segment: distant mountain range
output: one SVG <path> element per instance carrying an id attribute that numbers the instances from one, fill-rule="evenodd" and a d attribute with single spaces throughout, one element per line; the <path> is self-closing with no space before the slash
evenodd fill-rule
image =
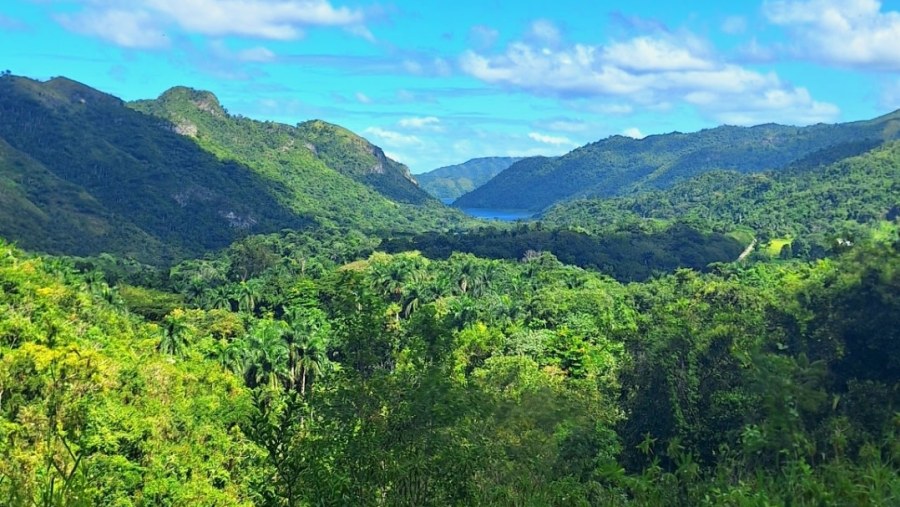
<path id="1" fill-rule="evenodd" d="M 425 173 L 414 176 L 421 187 L 433 196 L 444 200 L 455 199 L 472 190 L 482 185 L 517 161 L 522 159 L 519 157 L 486 157 L 472 159 L 461 164 L 442 167 Z"/>
<path id="2" fill-rule="evenodd" d="M 795 127 L 769 124 L 752 127 L 723 126 L 694 133 L 674 133 L 651 136 L 640 140 L 616 136 L 583 146 L 563 156 L 527 158 L 513 164 L 486 183 L 458 199 L 453 205 L 460 207 L 542 210 L 556 203 L 580 197 L 605 197 L 628 194 L 647 189 L 662 189 L 708 171 L 723 169 L 744 173 L 778 169 L 803 160 L 833 161 L 864 152 L 882 142 L 900 137 L 900 111 L 871 120 L 833 125 L 820 124 L 806 127 Z"/>
<path id="3" fill-rule="evenodd" d="M 10 75 L 0 77 L 0 235 L 26 248 L 54 253 L 86 255 L 108 252 L 127 255 L 149 262 L 163 262 L 225 246 L 243 235 L 325 225 L 369 230 L 418 230 L 460 222 L 462 215 L 441 205 L 417 186 L 405 166 L 386 157 L 381 149 L 349 131 L 318 120 L 292 126 L 229 115 L 212 93 L 177 86 L 156 99 L 129 103 L 63 77 L 43 82 Z"/>

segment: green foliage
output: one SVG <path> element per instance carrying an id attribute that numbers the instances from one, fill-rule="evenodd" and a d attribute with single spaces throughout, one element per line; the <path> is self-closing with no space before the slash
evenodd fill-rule
<path id="1" fill-rule="evenodd" d="M 468 252 L 483 257 L 505 259 L 522 259 L 540 252 L 550 252 L 564 263 L 602 271 L 621 281 L 644 280 L 656 274 L 669 272 L 683 266 L 701 270 L 711 263 L 734 261 L 745 246 L 733 237 L 719 233 L 702 233 L 687 226 L 677 225 L 660 231 L 650 232 L 628 230 L 602 236 L 566 229 L 549 229 L 539 223 L 532 226 L 521 225 L 513 229 L 484 228 L 464 234 L 428 233 L 412 237 L 398 237 L 385 241 L 380 247 L 390 252 L 418 250 L 433 258 L 447 258 L 454 252 Z"/>
<path id="2" fill-rule="evenodd" d="M 655 228 L 659 222 L 678 222 L 692 224 L 702 229 L 728 233 L 738 228 L 752 230 L 761 241 L 768 241 L 768 256 L 778 257 L 783 246 L 793 240 L 801 243 L 791 250 L 792 256 L 815 257 L 840 248 L 841 243 L 863 241 L 869 233 L 862 225 L 873 224 L 881 220 L 894 220 L 889 215 L 897 206 L 900 177 L 900 143 L 890 143 L 861 155 L 823 166 L 797 167 L 779 172 L 742 175 L 731 172 L 710 172 L 663 191 L 641 193 L 633 196 L 601 200 L 579 200 L 553 207 L 541 219 L 549 225 L 582 227 L 597 233 L 606 233 L 627 228 Z"/>
<path id="3" fill-rule="evenodd" d="M 0 243 L 0 397 L 0 503 L 7 505 L 208 505 L 249 505 L 255 495 L 251 486 L 264 469 L 261 451 L 234 428 L 249 409 L 247 391 L 233 375 L 185 350 L 177 362 L 155 352 L 164 335 L 159 326 L 147 324 L 88 292 L 88 286 L 64 267 L 26 256 Z"/>
<path id="4" fill-rule="evenodd" d="M 415 175 L 416 179 L 423 189 L 435 197 L 441 199 L 455 199 L 479 187 L 514 163 L 522 159 L 514 157 L 487 157 L 473 159 L 461 164 L 437 168 L 425 173 Z"/>
<path id="5" fill-rule="evenodd" d="M 315 121 L 296 127 L 229 116 L 212 94 L 176 87 L 156 100 L 125 104 L 120 100 L 64 78 L 41 82 L 15 76 L 0 81 L 0 235 L 20 242 L 24 247 L 53 253 L 86 256 L 108 252 L 159 265 L 222 248 L 247 235 L 322 226 L 371 232 L 441 230 L 467 223 L 462 214 L 445 207 L 417 187 L 404 166 L 385 157 L 379 148 L 341 128 Z"/>
<path id="6" fill-rule="evenodd" d="M 803 167 L 828 163 L 867 151 L 883 141 L 897 138 L 897 112 L 870 121 L 831 125 L 820 124 L 807 127 L 793 127 L 770 124 L 747 128 L 724 126 L 688 134 L 678 132 L 653 136 L 638 140 L 617 136 L 586 145 L 560 157 L 548 158 L 540 157 L 528 158 L 514 164 L 487 183 L 459 199 L 454 205 L 471 208 L 518 209 L 541 210 L 560 202 L 580 197 L 612 197 L 638 191 L 669 188 L 675 183 L 712 170 L 732 170 L 744 173 L 779 169 L 793 164 Z"/>

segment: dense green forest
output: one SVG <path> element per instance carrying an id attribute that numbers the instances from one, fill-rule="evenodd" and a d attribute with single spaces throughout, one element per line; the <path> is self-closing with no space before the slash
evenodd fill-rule
<path id="1" fill-rule="evenodd" d="M 565 265 L 547 252 L 521 261 L 484 260 L 465 253 L 434 261 L 415 253 L 377 254 L 345 265 L 316 255 L 314 237 L 280 236 L 244 240 L 216 257 L 182 263 L 167 273 L 119 269 L 96 262 L 33 257 L 6 245 L 0 247 L 0 498 L 10 505 L 893 505 L 900 497 L 898 449 L 900 261 L 896 231 L 890 242 L 860 244 L 838 258 L 819 261 L 722 265 L 704 275 L 685 269 L 644 283 L 624 285 L 602 275 Z"/>
<path id="2" fill-rule="evenodd" d="M 709 171 L 667 188 L 561 203 L 532 223 L 478 223 L 424 195 L 402 167 L 358 135 L 319 120 L 290 126 L 229 115 L 211 93 L 176 87 L 156 100 L 128 104 L 69 80 L 34 81 L 5 75 L 0 80 L 0 303 L 0 506 L 23 506 L 533 506 L 892 506 L 900 504 L 900 143 L 854 138 L 859 128 L 885 133 L 891 119 L 842 126 L 726 128 L 647 141 L 647 146 L 715 137 L 717 143 L 765 134 L 727 147 L 729 156 L 760 149 L 739 171 Z M 615 138 L 601 146 L 620 144 L 626 174 L 637 142 Z M 537 168 L 555 160 L 537 157 L 511 166 Z"/>
<path id="3" fill-rule="evenodd" d="M 380 248 L 388 252 L 420 251 L 429 258 L 447 258 L 455 252 L 471 253 L 484 258 L 517 260 L 537 256 L 544 252 L 551 252 L 563 263 L 601 271 L 621 281 L 644 280 L 654 275 L 674 271 L 681 267 L 703 270 L 712 263 L 735 261 L 750 242 L 745 235 L 737 234 L 729 235 L 716 232 L 704 233 L 683 224 L 675 224 L 670 227 L 650 232 L 635 230 L 607 231 L 603 234 L 590 234 L 583 231 L 556 227 L 548 228 L 541 224 L 521 224 L 513 228 L 486 227 L 465 234 L 436 232 L 417 235 L 391 238 L 381 243 Z"/>
<path id="4" fill-rule="evenodd" d="M 732 170 L 744 173 L 778 169 L 804 160 L 833 161 L 864 152 L 882 142 L 900 137 L 900 112 L 895 112 L 872 120 L 832 125 L 820 124 L 804 127 L 794 127 L 771 124 L 748 127 L 723 126 L 694 133 L 674 133 L 650 136 L 640 140 L 616 136 L 583 146 L 561 157 L 529 158 L 514 164 L 485 184 L 457 200 L 454 205 L 465 208 L 495 208 L 541 210 L 559 202 L 578 197 L 610 197 L 635 191 L 667 188 L 675 183 L 712 170 Z"/>
<path id="5" fill-rule="evenodd" d="M 547 226 L 568 226 L 602 235 L 624 229 L 651 230 L 668 227 L 670 223 L 687 223 L 701 230 L 723 232 L 743 229 L 753 234 L 763 243 L 773 240 L 789 247 L 791 255 L 820 257 L 840 242 L 859 241 L 872 232 L 866 225 L 881 220 L 894 220 L 900 213 L 900 142 L 892 142 L 861 155 L 830 163 L 801 163 L 777 172 L 743 175 L 733 172 L 709 172 L 663 191 L 642 192 L 628 197 L 577 200 L 553 206 L 540 217 Z"/>
<path id="6" fill-rule="evenodd" d="M 515 157 L 484 157 L 470 160 L 461 164 L 438 168 L 422 174 L 417 174 L 415 178 L 424 190 L 439 199 L 455 199 L 466 193 L 471 191 L 480 186 L 511 165 L 522 159 Z"/>

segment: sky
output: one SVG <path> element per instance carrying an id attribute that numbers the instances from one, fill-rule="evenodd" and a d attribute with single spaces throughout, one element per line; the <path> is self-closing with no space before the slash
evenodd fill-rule
<path id="1" fill-rule="evenodd" d="M 900 108 L 900 0 L 759 0 L 668 2 L 657 0 L 601 1 L 571 0 L 538 1 L 306 0 L 0 0 L 0 69 L 40 80 L 63 75 L 127 100 L 154 98 L 176 84 L 213 91 L 230 113 L 293 124 L 316 118 L 339 124 L 369 139 L 417 173 L 483 156 L 557 155 L 612 135 L 638 137 L 675 131 L 690 132 L 723 124 L 748 125 L 772 122 L 801 125 L 869 119 Z"/>

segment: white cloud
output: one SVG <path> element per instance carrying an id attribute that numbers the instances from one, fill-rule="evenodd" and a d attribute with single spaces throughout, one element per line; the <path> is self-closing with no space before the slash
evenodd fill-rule
<path id="1" fill-rule="evenodd" d="M 439 128 L 440 120 L 439 118 L 432 116 L 426 117 L 417 117 L 403 118 L 398 122 L 401 127 L 419 129 L 432 129 Z"/>
<path id="2" fill-rule="evenodd" d="M 635 139 L 642 139 L 646 136 L 636 127 L 626 128 L 626 129 L 622 131 L 622 135 Z"/>
<path id="3" fill-rule="evenodd" d="M 546 135 L 535 132 L 532 132 L 527 135 L 531 139 L 538 142 L 555 146 L 578 146 L 572 140 L 562 136 L 554 136 Z"/>
<path id="4" fill-rule="evenodd" d="M 209 47 L 212 55 L 223 61 L 229 61 L 236 60 L 244 62 L 264 63 L 272 61 L 276 59 L 275 53 L 265 47 L 259 46 L 244 49 L 237 51 L 230 50 L 222 40 L 211 41 Z"/>
<path id="5" fill-rule="evenodd" d="M 354 96 L 357 101 L 362 104 L 370 104 L 372 103 L 372 99 L 365 94 L 361 92 L 356 92 Z"/>
<path id="6" fill-rule="evenodd" d="M 554 120 L 546 123 L 546 128 L 558 132 L 577 133 L 586 131 L 590 129 L 590 125 L 587 123 L 582 121 L 568 120 Z"/>
<path id="7" fill-rule="evenodd" d="M 763 9 L 765 15 L 771 23 L 789 28 L 793 39 L 791 48 L 795 56 L 812 59 L 827 64 L 879 70 L 900 70 L 900 11 L 882 11 L 882 2 L 875 0 L 816 0 L 794 1 L 778 0 L 766 2 Z"/>
<path id="8" fill-rule="evenodd" d="M 634 107 L 632 105 L 621 103 L 601 103 L 591 102 L 586 104 L 581 104 L 579 107 L 599 114 L 621 116 L 630 114 L 634 111 Z"/>
<path id="9" fill-rule="evenodd" d="M 422 145 L 423 141 L 416 136 L 403 134 L 398 132 L 388 130 L 378 127 L 369 127 L 363 132 L 393 147 L 400 147 Z"/>
<path id="10" fill-rule="evenodd" d="M 497 30 L 485 25 L 474 25 L 469 31 L 468 40 L 469 38 L 469 43 L 479 49 L 485 49 L 491 47 L 496 41 L 499 36 L 499 32 Z"/>
<path id="11" fill-rule="evenodd" d="M 560 31 L 553 22 L 545 19 L 539 19 L 532 22 L 529 33 L 530 37 L 539 42 L 546 45 L 555 46 L 561 42 L 562 37 Z"/>
<path id="12" fill-rule="evenodd" d="M 703 114 L 718 121 L 732 121 L 742 118 L 756 118 L 765 113 L 764 121 L 800 123 L 833 120 L 839 112 L 835 106 L 813 100 L 807 91 L 784 82 L 775 73 L 762 73 L 719 60 L 703 41 L 688 35 L 676 37 L 663 34 L 657 37 L 641 36 L 603 46 L 577 44 L 553 50 L 536 47 L 524 41 L 513 42 L 502 53 L 490 55 L 468 50 L 460 58 L 460 68 L 467 74 L 485 82 L 542 96 L 555 96 L 592 110 L 598 107 L 589 103 L 601 98 L 613 99 L 613 104 L 626 114 L 634 107 L 652 108 L 671 107 L 673 103 L 687 103 Z M 783 104 L 783 108 L 770 107 L 776 103 Z"/>
<path id="13" fill-rule="evenodd" d="M 725 33 L 733 35 L 737 35 L 745 33 L 747 29 L 747 19 L 741 16 L 728 16 L 723 21 L 721 25 L 721 30 Z"/>
<path id="14" fill-rule="evenodd" d="M 611 44 L 603 49 L 602 60 L 606 63 L 624 69 L 640 71 L 699 70 L 709 70 L 715 66 L 714 62 L 695 54 L 691 48 L 677 46 L 672 41 L 644 36 L 635 38 L 625 42 Z"/>
<path id="15" fill-rule="evenodd" d="M 118 0 L 93 0 L 85 10 L 58 16 L 58 20 L 68 29 L 107 40 L 123 47 L 136 48 L 158 48 L 167 46 L 166 33 L 176 29 L 192 34 L 222 37 L 227 36 L 242 36 L 274 40 L 292 40 L 303 36 L 305 27 L 323 26 L 340 27 L 365 38 L 373 39 L 364 25 L 365 15 L 361 10 L 333 6 L 328 0 L 135 0 L 126 4 Z"/>
<path id="16" fill-rule="evenodd" d="M 110 9 L 99 11 L 92 11 L 75 15 L 60 15 L 56 18 L 65 28 L 85 35 L 94 36 L 126 48 L 145 49 L 167 48 L 170 44 L 169 39 L 151 14 L 140 10 L 130 10 Z"/>
<path id="17" fill-rule="evenodd" d="M 410 58 L 404 59 L 401 63 L 403 71 L 409 74 L 423 76 L 447 76 L 452 73 L 452 69 L 449 63 L 442 58 L 437 57 L 432 59 L 416 59 Z"/>
<path id="18" fill-rule="evenodd" d="M 274 60 L 276 56 L 272 51 L 264 47 L 260 46 L 246 49 L 237 52 L 236 56 L 240 61 L 255 62 L 268 62 Z"/>

